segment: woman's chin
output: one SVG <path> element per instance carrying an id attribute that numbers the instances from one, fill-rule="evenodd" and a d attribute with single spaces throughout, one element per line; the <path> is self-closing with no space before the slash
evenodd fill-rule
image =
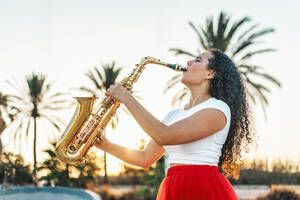
<path id="1" fill-rule="evenodd" d="M 185 81 L 183 77 L 180 81 L 182 81 L 180 82 L 184 84 Z"/>
<path id="2" fill-rule="evenodd" d="M 186 87 L 188 83 L 184 78 L 183 78 L 181 79 L 181 83 L 185 85 Z"/>

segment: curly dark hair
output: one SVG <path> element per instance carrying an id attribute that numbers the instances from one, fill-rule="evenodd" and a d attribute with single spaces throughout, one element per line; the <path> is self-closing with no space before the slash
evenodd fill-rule
<path id="1" fill-rule="evenodd" d="M 252 122 L 248 102 L 247 104 L 246 92 L 240 73 L 232 60 L 226 55 L 220 51 L 215 49 L 210 50 L 213 56 L 209 60 L 208 68 L 215 71 L 215 76 L 211 79 L 209 91 L 212 96 L 225 102 L 229 105 L 231 112 L 231 120 L 230 129 L 226 140 L 223 146 L 218 166 L 220 172 L 224 173 L 227 176 L 235 179 L 239 178 L 240 165 L 242 164 L 241 153 L 243 149 L 247 150 L 248 144 L 252 143 L 254 134 L 252 127 Z"/>

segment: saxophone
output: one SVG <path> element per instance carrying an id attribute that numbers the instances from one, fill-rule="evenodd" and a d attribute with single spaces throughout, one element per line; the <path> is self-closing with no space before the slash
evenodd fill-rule
<path id="1" fill-rule="evenodd" d="M 99 136 L 99 132 L 103 131 L 116 111 L 120 105 L 120 103 L 114 99 L 110 97 L 105 97 L 100 105 L 98 109 L 96 109 L 96 113 L 93 113 L 94 102 L 96 98 L 94 97 L 74 97 L 78 102 L 77 107 L 73 116 L 71 120 L 67 126 L 64 132 L 61 136 L 56 146 L 56 153 L 58 158 L 62 161 L 71 164 L 81 164 L 86 162 L 87 160 L 86 156 L 89 149 L 94 144 L 96 140 Z M 186 71 L 186 69 L 177 64 L 170 64 L 162 62 L 158 59 L 151 57 L 144 57 L 139 64 L 136 64 L 136 66 L 128 77 L 121 81 L 121 85 L 128 90 L 131 90 L 134 82 L 136 82 L 145 67 L 146 64 L 156 64 L 168 67 L 173 69 L 177 71 Z"/>

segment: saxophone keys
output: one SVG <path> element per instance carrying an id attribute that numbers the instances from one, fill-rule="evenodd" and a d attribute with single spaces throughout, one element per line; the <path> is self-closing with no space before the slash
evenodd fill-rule
<path id="1" fill-rule="evenodd" d="M 70 145 L 69 148 L 69 152 L 72 153 L 78 152 L 77 151 L 77 147 L 76 149 L 75 145 Z"/>

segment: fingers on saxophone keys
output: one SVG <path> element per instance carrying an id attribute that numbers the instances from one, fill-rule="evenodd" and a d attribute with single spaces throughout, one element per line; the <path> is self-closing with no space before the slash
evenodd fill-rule
<path id="1" fill-rule="evenodd" d="M 106 96 L 111 96 L 111 91 L 108 89 L 105 93 Z"/>
<path id="2" fill-rule="evenodd" d="M 98 128 L 98 134 L 97 138 L 101 140 L 103 140 L 103 136 L 104 130 L 103 128 Z"/>
<path id="3" fill-rule="evenodd" d="M 132 94 L 133 93 L 133 89 L 131 88 L 127 88 L 128 91 Z"/>
<path id="4" fill-rule="evenodd" d="M 101 141 L 103 140 L 103 138 L 102 134 L 101 134 L 97 136 L 97 139 Z"/>
<path id="5" fill-rule="evenodd" d="M 112 94 L 111 93 L 114 87 L 114 85 L 110 85 L 108 89 L 106 91 L 106 95 Z"/>
<path id="6" fill-rule="evenodd" d="M 95 142 L 96 140 L 95 145 L 98 146 L 96 145 L 101 145 L 103 139 L 102 136 L 97 136 Z"/>

